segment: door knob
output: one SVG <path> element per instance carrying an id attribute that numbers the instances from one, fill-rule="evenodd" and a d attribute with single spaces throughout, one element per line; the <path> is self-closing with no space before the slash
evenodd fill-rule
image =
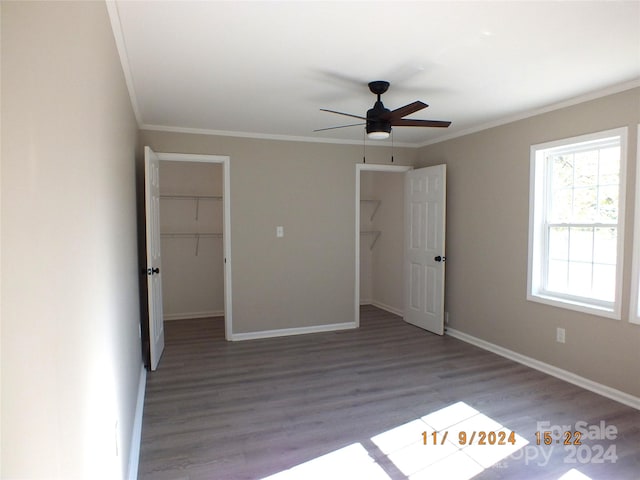
<path id="1" fill-rule="evenodd" d="M 439 262 L 444 262 L 446 261 L 446 257 L 442 256 L 436 256 L 435 258 L 434 256 L 434 261 Z"/>

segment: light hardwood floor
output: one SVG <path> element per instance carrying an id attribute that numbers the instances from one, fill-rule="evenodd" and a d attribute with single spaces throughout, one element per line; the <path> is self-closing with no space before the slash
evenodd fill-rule
<path id="1" fill-rule="evenodd" d="M 542 373 L 450 337 L 433 335 L 407 324 L 398 317 L 368 305 L 361 310 L 361 329 L 241 342 L 225 342 L 222 318 L 166 322 L 166 348 L 158 370 L 148 375 L 144 411 L 139 478 L 143 480 L 260 479 L 274 475 L 273 479 L 406 479 L 410 477 L 440 479 L 557 479 L 573 469 L 594 480 L 640 480 L 640 412 Z M 540 422 L 576 429 L 577 421 L 589 426 L 611 425 L 618 429 L 614 439 L 582 439 L 582 445 L 566 448 L 553 438 L 551 445 L 535 445 Z M 480 433 L 500 430 L 516 433 L 515 445 L 478 445 Z M 460 445 L 459 431 L 467 435 L 466 444 L 475 430 L 474 446 Z"/>

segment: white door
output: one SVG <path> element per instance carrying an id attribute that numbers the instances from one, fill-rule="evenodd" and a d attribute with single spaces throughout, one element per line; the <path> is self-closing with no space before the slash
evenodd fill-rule
<path id="1" fill-rule="evenodd" d="M 405 321 L 440 335 L 444 334 L 444 289 L 445 267 L 445 209 L 446 187 L 446 164 L 409 171 L 405 175 L 405 205 L 404 316 Z"/>
<path id="2" fill-rule="evenodd" d="M 160 207 L 159 178 L 159 160 L 157 156 L 149 147 L 145 147 L 145 199 L 146 233 L 146 257 L 149 324 L 150 350 L 150 362 L 151 370 L 156 370 L 164 348 L 164 332 L 162 298 L 162 287 L 160 267 L 161 262 L 159 214 Z"/>

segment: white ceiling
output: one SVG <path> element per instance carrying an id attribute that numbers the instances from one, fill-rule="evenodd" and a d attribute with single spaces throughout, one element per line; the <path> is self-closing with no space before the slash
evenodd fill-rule
<path id="1" fill-rule="evenodd" d="M 640 76 L 640 1 L 541 2 L 477 1 L 368 2 L 306 1 L 291 2 L 193 1 L 116 1 L 107 3 L 139 123 L 142 128 L 190 129 L 259 137 L 363 142 L 363 126 L 313 133 L 314 129 L 352 123 L 350 118 L 319 111 L 322 107 L 363 116 L 376 100 L 365 85 L 372 80 L 389 80 L 392 86 L 382 99 L 390 110 L 420 99 L 431 106 L 409 117 L 453 121 L 449 129 L 394 127 L 394 143 L 421 145 L 527 115 L 548 106 L 606 89 L 613 91 L 636 84 Z"/>

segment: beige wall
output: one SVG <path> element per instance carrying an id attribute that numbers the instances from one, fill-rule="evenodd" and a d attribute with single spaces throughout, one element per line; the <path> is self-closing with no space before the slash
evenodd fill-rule
<path id="1" fill-rule="evenodd" d="M 372 252 L 372 297 L 374 303 L 395 312 L 402 312 L 404 308 L 403 287 L 404 229 L 404 173 L 375 172 L 373 189 L 375 197 L 382 201 L 374 218 L 375 228 L 382 232 Z"/>
<path id="2" fill-rule="evenodd" d="M 640 326 L 627 322 L 630 285 L 631 250 L 636 162 L 636 129 L 640 119 L 640 89 L 634 89 L 426 147 L 420 150 L 420 166 L 447 163 L 447 259 L 446 304 L 452 328 L 561 368 L 636 396 L 640 396 Z M 614 320 L 526 301 L 530 145 L 622 126 L 629 126 L 627 182 L 627 201 L 624 260 L 623 320 Z M 556 327 L 566 328 L 566 345 L 555 342 Z"/>
<path id="3" fill-rule="evenodd" d="M 135 204 L 134 173 L 137 130 L 104 2 L 2 2 L 2 161 L 1 165 L 2 299 L 2 466 L 1 477 L 39 479 L 124 478 L 127 468 L 137 392 L 141 369 Z"/>
<path id="4" fill-rule="evenodd" d="M 164 234 L 168 233 L 223 233 L 223 203 L 221 199 L 202 198 L 198 201 L 191 199 L 166 197 L 166 195 L 197 195 L 222 196 L 222 168 L 221 164 L 186 162 L 160 161 L 160 193 L 165 196 L 160 201 L 160 218 L 162 265 L 161 264 L 163 308 L 164 317 L 168 320 L 221 315 L 224 311 L 224 267 L 223 242 L 221 237 L 172 237 Z"/>
<path id="5" fill-rule="evenodd" d="M 279 141 L 150 131 L 142 131 L 139 143 L 160 152 L 230 155 L 233 322 L 233 333 L 241 333 L 354 322 L 354 290 L 355 164 L 362 161 L 362 146 Z M 385 147 L 367 148 L 367 163 L 390 163 L 390 149 Z M 393 151 L 395 163 L 412 164 L 417 150 L 397 148 Z M 284 238 L 276 238 L 276 228 L 279 224 L 284 227 Z"/>

